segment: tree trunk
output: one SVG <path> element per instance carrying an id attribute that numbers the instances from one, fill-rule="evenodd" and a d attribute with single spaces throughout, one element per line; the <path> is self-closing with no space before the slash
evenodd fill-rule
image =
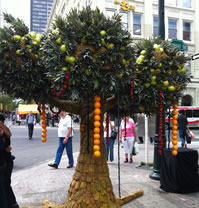
<path id="1" fill-rule="evenodd" d="M 106 154 L 104 142 L 104 137 L 103 124 L 101 121 L 101 130 L 100 135 L 101 135 L 100 142 L 100 146 L 101 156 L 97 158 L 93 156 L 93 131 L 94 127 L 92 118 L 88 123 L 86 118 L 81 116 L 81 126 L 80 124 L 81 132 L 81 138 L 80 153 L 78 158 L 75 172 L 73 178 L 72 182 L 68 191 L 68 195 L 65 204 L 65 208 L 79 208 L 77 207 L 86 208 L 108 208 L 108 207 L 112 208 L 116 208 L 120 207 L 113 192 L 113 189 L 111 181 L 109 177 L 109 171 L 106 159 Z M 102 122 L 103 120 L 103 116 L 100 117 Z"/>

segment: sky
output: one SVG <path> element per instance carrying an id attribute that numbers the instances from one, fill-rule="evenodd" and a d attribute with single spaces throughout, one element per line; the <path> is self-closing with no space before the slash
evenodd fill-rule
<path id="1" fill-rule="evenodd" d="M 0 0 L 1 2 L 1 8 L 2 12 L 6 12 L 5 11 L 11 14 L 16 18 L 21 18 L 30 29 L 30 0 Z"/>

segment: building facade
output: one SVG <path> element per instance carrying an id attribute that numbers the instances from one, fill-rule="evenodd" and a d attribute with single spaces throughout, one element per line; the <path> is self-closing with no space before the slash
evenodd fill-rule
<path id="1" fill-rule="evenodd" d="M 52 9 L 51 13 L 49 17 L 47 27 L 51 27 L 50 26 L 56 15 L 66 15 L 73 8 L 81 9 L 81 8 L 91 4 L 91 6 L 93 9 L 97 7 L 107 16 L 111 16 L 118 12 L 121 16 L 121 19 L 123 23 L 124 28 L 128 29 L 134 39 L 138 39 L 147 38 L 158 35 L 158 0 L 124 0 L 126 1 L 118 0 L 91 0 L 93 1 L 85 0 L 55 0 Z M 199 30 L 199 19 L 197 18 L 199 15 L 199 0 L 165 0 L 165 39 L 171 40 L 182 40 L 184 44 L 188 46 L 185 52 L 190 57 L 195 54 L 199 52 Z M 181 105 L 186 105 L 199 106 L 199 59 L 190 62 L 186 64 L 186 68 L 190 73 L 191 78 L 191 82 L 188 86 L 181 101 Z"/>
<path id="2" fill-rule="evenodd" d="M 33 31 L 39 33 L 43 33 L 45 30 L 48 18 L 53 4 L 53 0 L 31 0 L 30 15 L 30 31 Z"/>

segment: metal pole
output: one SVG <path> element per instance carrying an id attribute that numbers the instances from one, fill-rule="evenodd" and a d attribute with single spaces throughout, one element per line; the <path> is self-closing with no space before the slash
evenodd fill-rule
<path id="1" fill-rule="evenodd" d="M 147 166 L 148 162 L 148 136 L 149 138 L 148 133 L 148 118 L 145 114 L 145 162 Z"/>
<path id="2" fill-rule="evenodd" d="M 152 179 L 156 180 L 160 180 L 160 176 L 161 160 L 161 155 L 158 154 L 159 140 L 158 142 L 159 124 L 159 113 L 157 113 L 156 116 L 156 131 L 154 139 L 154 157 L 153 166 L 153 170 L 149 176 Z M 165 30 L 164 13 L 164 0 L 159 0 L 158 3 L 158 12 L 159 16 L 158 27 L 158 34 L 160 38 L 160 39 L 165 40 Z M 163 109 L 162 118 L 162 132 L 163 148 L 167 147 L 166 146 L 165 126 L 165 113 Z"/>

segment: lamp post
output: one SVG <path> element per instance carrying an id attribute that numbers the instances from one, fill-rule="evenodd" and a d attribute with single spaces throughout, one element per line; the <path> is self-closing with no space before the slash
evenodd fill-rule
<path id="1" fill-rule="evenodd" d="M 154 142 L 154 154 L 153 169 L 149 176 L 152 179 L 156 180 L 160 180 L 160 175 L 161 159 L 161 155 L 159 155 L 158 150 L 159 145 L 160 143 L 158 139 L 159 127 L 160 119 L 160 115 L 158 112 L 156 115 L 156 124 Z M 158 0 L 158 13 L 159 17 L 158 24 L 158 34 L 160 38 L 160 39 L 165 40 L 165 31 L 164 12 L 164 0 Z M 162 134 L 163 148 L 167 147 L 166 146 L 165 126 L 165 114 L 163 109 L 162 116 Z"/>

